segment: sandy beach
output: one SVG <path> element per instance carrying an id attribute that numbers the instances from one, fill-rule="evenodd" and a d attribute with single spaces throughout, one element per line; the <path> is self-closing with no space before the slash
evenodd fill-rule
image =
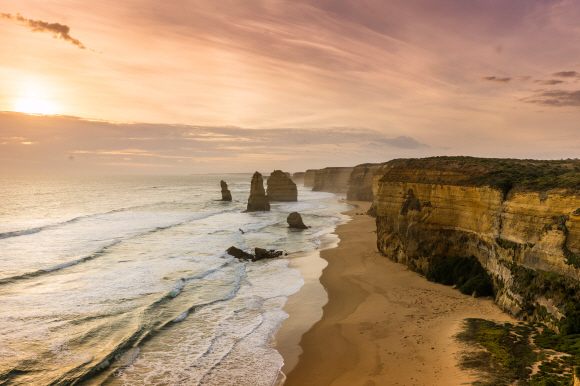
<path id="1" fill-rule="evenodd" d="M 322 309 L 322 317 L 301 337 L 298 349 L 295 343 L 302 328 L 310 322 L 301 323 L 301 315 L 314 313 L 314 319 L 319 319 L 311 304 L 305 304 L 305 310 L 300 310 L 300 302 L 310 298 L 319 303 L 325 300 L 313 279 L 323 265 L 317 264 L 306 281 L 312 283 L 291 300 L 285 309 L 290 315 L 276 336 L 278 351 L 291 362 L 284 367 L 287 377 L 284 386 L 330 385 L 343 386 L 408 385 L 463 385 L 475 380 L 473 375 L 459 369 L 457 360 L 461 349 L 453 338 L 463 319 L 471 317 L 508 321 L 512 319 L 497 307 L 492 300 L 467 296 L 450 287 L 428 281 L 422 276 L 380 255 L 376 248 L 375 220 L 369 216 L 356 214 L 366 212 L 370 204 L 365 202 L 349 202 L 359 208 L 345 213 L 352 217 L 351 221 L 336 228 L 336 234 L 340 240 L 337 247 L 321 250 L 320 257 L 328 262 L 319 280 L 328 295 L 328 301 Z M 297 362 L 294 358 L 302 350 Z"/>

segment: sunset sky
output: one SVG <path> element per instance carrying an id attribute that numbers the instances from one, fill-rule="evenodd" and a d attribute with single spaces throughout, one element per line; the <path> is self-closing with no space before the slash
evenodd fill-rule
<path id="1" fill-rule="evenodd" d="M 166 1 L 140 0 L 0 0 L 0 173 L 169 173 L 173 174 L 285 170 L 290 171 L 384 161 L 394 158 L 445 155 L 532 158 L 580 158 L 580 1 L 533 0 L 439 0 L 435 1 L 389 0 L 170 0 Z"/>

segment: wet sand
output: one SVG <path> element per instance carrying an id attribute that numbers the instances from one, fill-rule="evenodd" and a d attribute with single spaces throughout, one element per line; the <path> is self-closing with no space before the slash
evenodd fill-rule
<path id="1" fill-rule="evenodd" d="M 361 208 L 346 212 L 353 220 L 337 227 L 336 233 L 340 240 L 337 247 L 321 251 L 320 256 L 328 262 L 319 279 L 328 295 L 328 301 L 322 309 L 322 318 L 313 325 L 313 321 L 319 319 L 315 304 L 319 305 L 325 300 L 313 279 L 321 266 L 311 267 L 306 282 L 312 284 L 291 298 L 285 310 L 291 315 L 276 335 L 276 347 L 287 361 L 285 386 L 331 385 L 340 386 L 418 385 L 457 385 L 468 384 L 475 380 L 474 376 L 459 369 L 457 358 L 461 349 L 453 339 L 463 319 L 470 317 L 507 321 L 512 319 L 501 311 L 491 300 L 480 298 L 475 299 L 449 287 L 427 281 L 424 277 L 380 255 L 376 248 L 375 220 L 368 216 L 355 214 L 366 212 L 371 203 L 353 202 Z M 309 261 L 303 260 L 301 269 L 305 269 Z M 313 326 L 302 335 L 304 327 Z M 294 359 L 299 352 L 298 363 Z M 300 339 L 299 348 L 295 343 Z"/>

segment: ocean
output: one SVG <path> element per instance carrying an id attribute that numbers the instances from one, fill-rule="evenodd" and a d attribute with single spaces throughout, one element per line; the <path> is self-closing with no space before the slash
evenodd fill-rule
<path id="1" fill-rule="evenodd" d="M 245 213 L 251 179 L 249 175 L 200 176 L 5 177 L 0 184 L 0 384 L 13 385 L 273 385 L 283 364 L 283 358 L 267 344 L 287 316 L 283 308 L 289 296 L 300 290 L 304 282 L 299 270 L 290 268 L 288 257 L 254 262 L 241 262 L 224 253 L 231 245 L 246 250 L 258 247 L 285 251 L 290 254 L 319 248 L 322 236 L 332 231 L 348 206 L 333 194 L 312 191 L 299 185 L 299 202 L 273 203 L 270 212 Z M 300 212 L 309 229 L 302 231 L 287 228 L 286 217 L 292 211 Z M 228 183 L 234 202 L 221 202 L 220 183 L 222 179 Z"/>

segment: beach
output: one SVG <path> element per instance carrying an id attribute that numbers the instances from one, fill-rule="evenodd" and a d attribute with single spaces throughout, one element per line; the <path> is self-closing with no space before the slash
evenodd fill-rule
<path id="1" fill-rule="evenodd" d="M 341 386 L 416 385 L 456 385 L 469 384 L 477 379 L 475 375 L 458 368 L 458 359 L 462 349 L 453 337 L 459 330 L 464 318 L 482 318 L 503 321 L 514 321 L 500 310 L 491 299 L 466 296 L 448 286 L 427 281 L 425 277 L 381 255 L 376 248 L 375 219 L 364 214 L 371 204 L 366 202 L 348 202 L 357 208 L 344 213 L 353 219 L 337 227 L 335 232 L 339 240 L 337 247 L 321 250 L 320 257 L 328 262 L 319 280 L 328 295 L 328 302 L 322 307 L 322 317 L 301 337 L 298 349 L 293 342 L 298 340 L 298 336 L 290 337 L 294 329 L 298 335 L 296 311 L 296 296 L 306 299 L 310 298 L 309 287 L 304 288 L 287 302 L 294 305 L 283 309 L 291 315 L 276 335 L 285 334 L 285 338 L 277 341 L 277 349 L 284 358 L 295 356 L 297 351 L 301 351 L 297 363 L 291 358 L 291 369 L 286 363 L 286 386 L 329 385 Z M 320 291 L 313 285 L 313 291 Z"/>

